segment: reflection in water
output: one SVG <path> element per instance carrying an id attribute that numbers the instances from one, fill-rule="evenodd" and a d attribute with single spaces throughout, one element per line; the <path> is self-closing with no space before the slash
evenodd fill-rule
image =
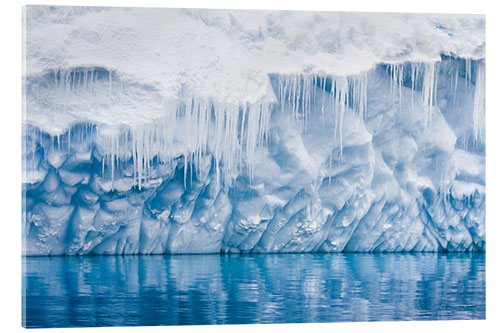
<path id="1" fill-rule="evenodd" d="M 485 319 L 485 253 L 451 254 L 423 253 L 419 254 L 300 254 L 246 255 L 177 255 L 153 256 L 45 257 L 25 257 L 23 279 L 25 298 L 23 305 L 26 327 L 150 325 L 310 322 L 443 319 Z"/>

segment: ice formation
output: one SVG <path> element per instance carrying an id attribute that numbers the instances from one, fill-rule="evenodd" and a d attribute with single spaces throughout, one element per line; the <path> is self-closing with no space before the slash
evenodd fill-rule
<path id="1" fill-rule="evenodd" d="M 481 251 L 485 249 L 484 17 L 467 15 L 437 15 L 142 9 L 28 6 L 25 13 L 24 138 L 24 212 L 23 217 L 24 255 L 146 254 L 157 253 L 367 251 Z"/>

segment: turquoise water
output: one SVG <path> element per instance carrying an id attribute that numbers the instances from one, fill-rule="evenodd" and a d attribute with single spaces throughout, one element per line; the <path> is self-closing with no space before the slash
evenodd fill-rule
<path id="1" fill-rule="evenodd" d="M 74 257 L 23 257 L 23 283 L 25 294 L 23 305 L 24 326 L 29 327 L 185 325 L 205 324 L 327 322 L 351 321 L 429 320 L 444 319 L 485 319 L 485 253 L 455 253 L 449 254 L 423 253 L 419 254 L 307 254 L 116 256 Z"/>

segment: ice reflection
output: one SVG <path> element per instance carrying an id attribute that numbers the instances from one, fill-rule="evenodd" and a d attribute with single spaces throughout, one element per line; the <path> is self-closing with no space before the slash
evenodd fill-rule
<path id="1" fill-rule="evenodd" d="M 24 307 L 27 327 L 206 324 L 355 321 L 437 319 L 481 319 L 485 317 L 485 254 L 447 254 L 425 253 L 421 254 L 310 254 L 252 255 L 101 256 L 93 257 L 23 257 L 24 269 L 23 280 L 26 291 Z"/>

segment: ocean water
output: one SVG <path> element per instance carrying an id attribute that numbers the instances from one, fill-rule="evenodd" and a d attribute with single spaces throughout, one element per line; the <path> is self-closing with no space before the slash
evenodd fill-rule
<path id="1" fill-rule="evenodd" d="M 23 257 L 23 326 L 30 327 L 117 326 L 282 323 L 356 321 L 485 319 L 485 253 L 353 254 L 325 253 L 319 254 L 210 255 L 117 256 L 63 257 Z"/>

